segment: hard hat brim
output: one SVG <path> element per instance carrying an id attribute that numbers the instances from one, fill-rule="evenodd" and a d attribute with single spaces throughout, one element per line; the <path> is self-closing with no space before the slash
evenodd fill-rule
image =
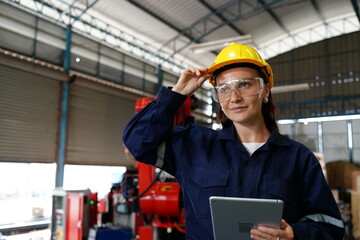
<path id="1" fill-rule="evenodd" d="M 215 73 L 213 72 L 225 66 L 237 63 L 251 63 L 260 67 L 265 67 L 266 69 L 266 74 L 268 75 L 270 87 L 274 86 L 273 85 L 273 78 L 271 69 L 269 69 L 269 65 L 267 64 L 262 64 L 257 61 L 255 61 L 251 59 L 232 59 L 234 60 L 230 60 L 215 64 L 211 65 L 208 69 L 207 73 Z M 214 87 L 215 83 L 213 79 L 209 79 L 209 81 Z"/>

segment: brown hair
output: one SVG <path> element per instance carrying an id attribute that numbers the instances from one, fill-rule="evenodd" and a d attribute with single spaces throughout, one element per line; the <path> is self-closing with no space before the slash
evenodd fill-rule
<path id="1" fill-rule="evenodd" d="M 269 131 L 276 130 L 274 131 L 279 131 L 276 121 L 276 119 L 279 113 L 279 111 L 273 99 L 270 91 L 268 98 L 268 102 L 266 103 L 262 103 L 262 115 L 264 119 L 266 126 L 269 130 Z M 218 74 L 222 72 L 232 68 L 243 67 L 247 67 L 255 69 L 257 72 L 258 76 L 264 79 L 265 84 L 269 84 L 269 80 L 267 78 L 263 68 L 253 64 L 249 63 L 236 63 L 234 64 L 228 65 L 215 71 L 213 75 L 213 78 L 216 82 L 216 78 Z M 218 109 L 216 119 L 217 122 L 222 124 L 223 128 L 230 125 L 232 121 L 228 118 L 227 117 L 221 109 L 220 105 L 218 102 L 217 107 Z"/>

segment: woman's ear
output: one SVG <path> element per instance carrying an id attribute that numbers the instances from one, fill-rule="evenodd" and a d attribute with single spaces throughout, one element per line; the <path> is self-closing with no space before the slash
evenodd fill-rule
<path id="1" fill-rule="evenodd" d="M 270 91 L 271 89 L 269 84 L 266 84 L 264 88 L 264 92 L 263 90 L 264 94 L 263 98 L 264 96 L 264 98 L 268 98 L 270 94 Z"/>

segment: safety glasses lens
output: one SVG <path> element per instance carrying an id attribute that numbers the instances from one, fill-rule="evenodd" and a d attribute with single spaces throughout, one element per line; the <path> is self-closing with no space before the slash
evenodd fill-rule
<path id="1" fill-rule="evenodd" d="M 231 92 L 234 91 L 238 94 L 242 96 L 250 96 L 255 95 L 259 93 L 263 90 L 264 86 L 264 82 L 262 78 L 244 78 L 242 79 L 236 79 L 230 80 L 224 83 L 214 87 L 212 90 L 213 97 L 216 102 L 228 100 L 231 96 Z"/>

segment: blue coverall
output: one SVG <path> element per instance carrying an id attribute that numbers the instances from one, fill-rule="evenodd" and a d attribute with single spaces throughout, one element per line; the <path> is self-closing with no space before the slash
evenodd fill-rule
<path id="1" fill-rule="evenodd" d="M 295 239 L 310 240 L 335 239 L 343 239 L 344 231 L 341 216 L 330 189 L 323 175 L 319 162 L 309 149 L 297 142 L 285 137 L 273 130 L 267 142 L 250 156 L 242 144 L 236 137 L 235 129 L 233 125 L 218 131 L 191 123 L 186 128 L 173 126 L 174 115 L 187 97 L 163 87 L 157 99 L 133 117 L 126 127 L 123 136 L 124 145 L 128 148 L 135 159 L 141 162 L 161 168 L 175 177 L 183 189 L 186 215 L 186 239 L 207 240 L 213 239 L 213 235 L 209 203 L 209 196 L 222 196 L 279 199 L 284 201 L 283 217 L 293 228 L 295 235 Z"/>

